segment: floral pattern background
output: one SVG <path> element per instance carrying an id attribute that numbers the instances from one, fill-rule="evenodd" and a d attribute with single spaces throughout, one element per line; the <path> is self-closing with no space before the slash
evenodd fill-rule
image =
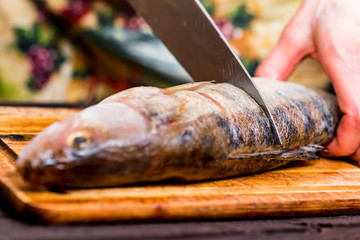
<path id="1" fill-rule="evenodd" d="M 161 42 L 151 31 L 150 27 L 139 17 L 125 0 L 0 0 L 0 102 L 36 102 L 59 103 L 89 103 L 96 102 L 115 92 L 134 86 L 147 85 L 166 87 L 192 81 L 186 72 Z M 200 0 L 203 4 L 251 74 L 274 46 L 283 28 L 293 15 L 300 4 L 301 0 Z M 327 79 L 320 66 L 315 60 L 306 59 L 297 69 L 290 80 L 314 87 L 326 87 Z"/>

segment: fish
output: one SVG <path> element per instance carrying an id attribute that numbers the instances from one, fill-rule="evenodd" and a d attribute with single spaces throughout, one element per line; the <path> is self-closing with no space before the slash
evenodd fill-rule
<path id="1" fill-rule="evenodd" d="M 241 89 L 226 83 L 200 82 L 190 83 L 164 89 L 153 87 L 137 87 L 128 89 L 108 97 L 98 104 L 89 107 L 64 120 L 54 123 L 34 138 L 23 150 L 16 161 L 16 168 L 23 178 L 30 184 L 49 187 L 78 188 L 112 187 L 167 180 L 183 182 L 192 182 L 241 176 L 273 169 L 297 160 L 309 160 L 319 158 L 318 154 L 334 137 L 341 113 L 335 96 L 320 90 L 311 89 L 298 84 L 258 78 L 254 78 L 254 82 L 266 101 L 280 133 L 282 144 L 277 146 L 269 121 L 261 107 L 247 94 Z"/>

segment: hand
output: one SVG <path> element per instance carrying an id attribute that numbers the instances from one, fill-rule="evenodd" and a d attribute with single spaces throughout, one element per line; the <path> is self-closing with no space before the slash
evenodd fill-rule
<path id="1" fill-rule="evenodd" d="M 330 80 L 333 84 L 338 100 L 340 108 L 344 114 L 337 129 L 336 136 L 330 144 L 328 144 L 326 155 L 339 157 L 344 156 L 348 156 L 356 161 L 360 162 L 360 13 L 360 0 L 305 0 L 296 14 L 284 30 L 280 39 L 277 45 L 272 52 L 263 62 L 256 71 L 255 75 L 259 77 L 264 77 L 282 80 L 286 80 L 290 75 L 298 63 L 305 57 L 309 56 L 318 60 L 322 65 Z"/>

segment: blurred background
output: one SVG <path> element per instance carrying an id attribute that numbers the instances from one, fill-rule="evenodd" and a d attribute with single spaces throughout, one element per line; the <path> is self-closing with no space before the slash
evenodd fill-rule
<path id="1" fill-rule="evenodd" d="M 130 87 L 145 85 L 167 87 L 192 81 L 188 75 L 162 43 L 152 34 L 151 30 L 146 24 L 133 10 L 125 0 L 0 0 L 0 103 L 48 103 L 89 104 L 97 102 L 114 93 Z M 301 0 L 201 0 L 252 76 L 259 64 L 268 54 L 277 41 L 284 27 L 299 7 Z M 318 62 L 311 59 L 305 59 L 291 76 L 290 81 L 301 83 L 310 87 L 323 88 L 329 87 L 327 78 Z"/>

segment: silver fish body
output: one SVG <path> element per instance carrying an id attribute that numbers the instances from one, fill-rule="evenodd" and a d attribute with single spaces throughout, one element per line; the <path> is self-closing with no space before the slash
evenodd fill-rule
<path id="1" fill-rule="evenodd" d="M 333 138 L 341 114 L 335 97 L 324 92 L 310 89 L 296 84 L 254 78 L 268 105 L 280 132 L 283 144 L 276 145 L 267 117 L 257 103 L 242 90 L 229 84 L 215 84 L 207 82 L 186 84 L 166 89 L 147 87 L 132 88 L 111 96 L 100 103 L 76 114 L 70 118 L 54 124 L 37 136 L 24 150 L 17 160 L 17 169 L 28 182 L 38 185 L 68 187 L 99 187 L 158 181 L 168 179 L 177 179 L 181 181 L 193 181 L 225 178 L 258 172 L 275 168 L 294 160 L 316 158 L 316 152 Z"/>

